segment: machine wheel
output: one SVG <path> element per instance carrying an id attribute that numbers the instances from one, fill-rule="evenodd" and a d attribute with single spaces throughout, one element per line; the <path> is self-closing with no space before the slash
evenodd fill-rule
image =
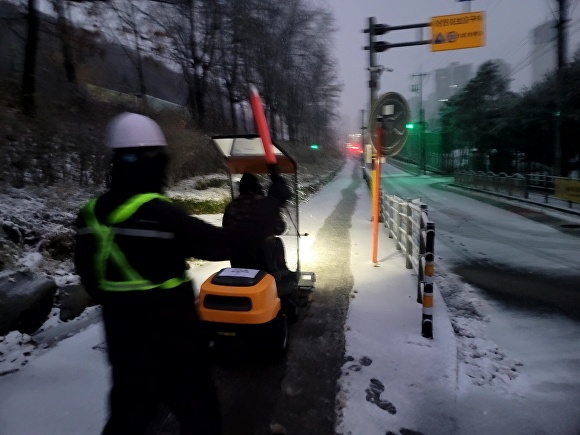
<path id="1" fill-rule="evenodd" d="M 274 358 L 280 358 L 284 356 L 288 347 L 289 331 L 288 318 L 286 314 L 279 312 L 276 318 L 274 325 L 274 330 L 272 336 L 271 347 L 272 353 Z"/>
<path id="2" fill-rule="evenodd" d="M 288 321 L 291 323 L 295 323 L 298 319 L 299 315 L 299 311 L 298 300 L 297 292 L 295 291 L 292 295 L 287 296 L 287 297 L 282 299 L 282 309 L 283 313 L 287 315 Z"/>

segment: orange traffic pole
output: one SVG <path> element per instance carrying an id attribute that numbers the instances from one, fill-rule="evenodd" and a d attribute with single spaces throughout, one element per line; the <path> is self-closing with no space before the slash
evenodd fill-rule
<path id="1" fill-rule="evenodd" d="M 376 142 L 376 153 L 374 177 L 373 190 L 373 241 L 372 260 L 377 266 L 378 233 L 379 213 L 379 208 L 380 198 L 379 199 L 380 190 L 381 157 L 382 135 L 382 128 L 380 125 L 376 127 L 377 144 Z"/>
<path id="2" fill-rule="evenodd" d="M 265 158 L 268 164 L 276 164 L 276 158 L 272 150 L 272 144 L 270 135 L 260 96 L 255 86 L 251 85 L 250 88 L 250 103 L 258 132 L 262 140 L 265 154 Z"/>

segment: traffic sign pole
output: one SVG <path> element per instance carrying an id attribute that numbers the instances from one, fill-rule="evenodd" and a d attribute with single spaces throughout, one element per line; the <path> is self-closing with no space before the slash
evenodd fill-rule
<path id="1" fill-rule="evenodd" d="M 376 151 L 371 180 L 371 188 L 373 196 L 373 245 L 372 260 L 377 266 L 377 258 L 381 154 L 391 157 L 397 154 L 404 146 L 407 136 L 406 124 L 410 121 L 410 109 L 406 100 L 396 93 L 387 93 L 376 101 L 376 93 L 378 86 L 378 77 L 376 63 L 376 53 L 385 51 L 391 48 L 400 47 L 431 44 L 432 51 L 438 51 L 478 47 L 485 45 L 485 12 L 472 12 L 463 14 L 432 17 L 431 22 L 399 26 L 389 26 L 385 24 L 377 24 L 375 17 L 368 17 L 369 28 L 363 31 L 369 34 L 369 45 L 363 48 L 369 51 L 369 68 L 370 110 L 368 126 L 368 133 Z M 384 41 L 375 41 L 375 36 L 382 35 L 391 31 L 417 28 L 431 27 L 432 33 L 432 39 L 392 44 Z M 424 116 L 421 112 L 420 119 L 422 138 L 421 165 L 425 172 Z M 390 116 L 384 119 L 383 107 L 388 105 L 393 107 Z M 373 126 L 375 126 L 376 140 L 373 140 Z M 382 137 L 385 129 L 388 137 Z M 364 142 L 364 127 L 363 129 L 363 144 Z M 387 126 L 383 124 L 386 120 Z"/>
<path id="2" fill-rule="evenodd" d="M 471 12 L 467 13 L 432 17 L 431 24 L 431 29 L 432 33 L 431 44 L 432 51 L 439 51 L 481 47 L 485 45 L 485 12 Z"/>
<path id="3" fill-rule="evenodd" d="M 378 252 L 378 231 L 379 215 L 380 193 L 381 156 L 381 145 L 383 133 L 383 127 L 379 124 L 376 128 L 377 143 L 376 152 L 373 189 L 373 237 L 372 258 L 372 262 L 378 267 L 377 250 Z"/>
<path id="4" fill-rule="evenodd" d="M 430 22 L 396 26 L 391 26 L 384 24 L 377 24 L 375 17 L 369 17 L 369 28 L 363 31 L 369 34 L 369 45 L 363 48 L 369 51 L 369 63 L 371 71 L 371 84 L 372 82 L 372 70 L 375 66 L 375 54 L 393 48 L 431 44 L 432 51 L 439 51 L 481 47 L 485 45 L 485 13 L 480 11 L 458 14 L 432 17 Z M 399 43 L 392 43 L 374 40 L 375 36 L 398 30 L 403 30 L 424 27 L 431 27 L 432 35 L 431 39 Z M 371 102 L 375 98 L 371 96 Z"/>
<path id="5" fill-rule="evenodd" d="M 375 33 L 376 21 L 375 17 L 369 17 L 369 28 L 367 29 L 369 34 L 369 80 L 370 102 L 371 109 L 376 99 L 378 84 L 378 75 L 376 69 L 376 53 L 374 41 L 375 37 Z"/>
<path id="6" fill-rule="evenodd" d="M 396 155 L 403 147 L 408 134 L 405 125 L 410 121 L 410 111 L 407 101 L 399 94 L 391 92 L 382 95 L 375 103 L 369 117 L 368 126 L 371 141 L 375 149 L 375 155 L 371 183 L 371 189 L 373 214 L 373 235 L 372 258 L 373 263 L 378 266 L 377 254 L 378 246 L 378 226 L 380 218 L 380 202 L 381 162 L 382 156 L 388 157 Z"/>
<path id="7" fill-rule="evenodd" d="M 400 94 L 393 92 L 389 92 L 382 95 L 375 103 L 369 115 L 368 130 L 373 147 L 378 148 L 374 126 L 382 122 L 380 120 L 385 115 L 384 111 L 386 106 L 391 106 L 392 114 L 390 117 L 390 125 L 386 131 L 386 138 L 381 138 L 381 154 L 387 157 L 391 157 L 399 153 L 405 143 L 408 133 L 405 127 L 410 120 L 411 116 L 410 108 L 405 98 Z"/>

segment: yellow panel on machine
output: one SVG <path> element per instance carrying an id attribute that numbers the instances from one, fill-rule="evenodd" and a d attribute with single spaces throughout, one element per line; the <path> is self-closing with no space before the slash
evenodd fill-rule
<path id="1" fill-rule="evenodd" d="M 252 269 L 224 268 L 209 277 L 201 286 L 198 301 L 198 312 L 202 321 L 220 323 L 258 325 L 272 321 L 280 312 L 281 304 L 273 276 L 262 271 Z"/>

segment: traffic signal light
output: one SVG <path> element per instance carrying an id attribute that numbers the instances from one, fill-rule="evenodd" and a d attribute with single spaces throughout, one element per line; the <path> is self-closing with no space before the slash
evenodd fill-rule
<path id="1" fill-rule="evenodd" d="M 414 129 L 414 124 L 412 123 L 408 123 L 405 125 L 406 129 L 410 130 Z"/>
<path id="2" fill-rule="evenodd" d="M 316 144 L 312 144 L 311 143 L 310 148 L 314 150 L 318 150 L 319 148 L 320 147 Z"/>

